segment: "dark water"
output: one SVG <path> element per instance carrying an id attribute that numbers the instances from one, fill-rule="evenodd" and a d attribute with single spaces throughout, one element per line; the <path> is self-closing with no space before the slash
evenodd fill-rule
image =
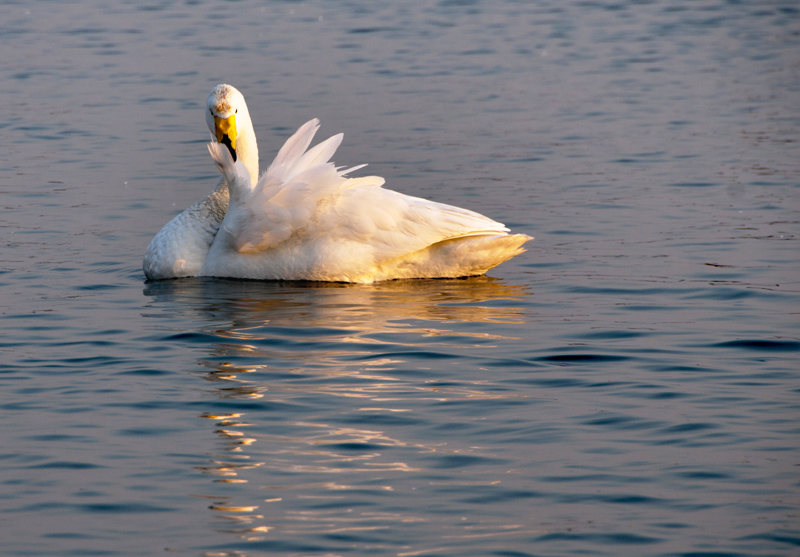
<path id="1" fill-rule="evenodd" d="M 3 555 L 280 555 L 513 556 L 636 555 L 683 556 L 795 555 L 800 552 L 799 409 L 800 10 L 790 1 L 440 2 L 7 2 L 0 6 L 1 260 L 0 534 Z M 393 189 L 475 209 L 535 237 L 528 252 L 481 278 L 352 286 L 208 280 L 145 283 L 139 264 L 148 240 L 170 217 L 212 189 L 218 177 L 205 149 L 204 101 L 211 87 L 224 80 L 245 92 L 266 163 L 289 133 L 312 116 L 322 118 L 322 134 L 346 133 L 337 164 L 368 163 Z"/>

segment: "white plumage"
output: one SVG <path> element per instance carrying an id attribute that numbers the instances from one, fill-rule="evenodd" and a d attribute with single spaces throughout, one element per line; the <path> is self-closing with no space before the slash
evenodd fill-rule
<path id="1" fill-rule="evenodd" d="M 307 149 L 320 125 L 317 119 L 307 122 L 286 142 L 266 172 L 256 182 L 252 176 L 253 162 L 249 152 L 256 151 L 255 138 L 243 97 L 231 86 L 220 85 L 209 95 L 209 114 L 222 118 L 234 112 L 239 136 L 234 150 L 224 140 L 209 144 L 209 150 L 224 179 L 214 193 L 175 218 L 152 240 L 145 257 L 144 270 L 149 279 L 174 278 L 180 276 L 207 276 L 258 279 L 369 282 L 402 278 L 437 278 L 479 275 L 525 250 L 520 247 L 532 237 L 520 234 L 511 235 L 504 225 L 472 211 L 382 189 L 384 179 L 376 176 L 349 178 L 347 174 L 361 167 L 338 169 L 329 161 L 342 141 L 341 133 Z M 221 207 L 226 183 L 230 197 L 226 208 Z M 221 105 L 227 108 L 220 115 L 214 112 Z"/>

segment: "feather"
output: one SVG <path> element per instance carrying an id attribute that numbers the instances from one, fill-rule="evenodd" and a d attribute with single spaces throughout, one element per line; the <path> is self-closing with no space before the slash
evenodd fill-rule
<path id="1" fill-rule="evenodd" d="M 318 130 L 320 125 L 318 119 L 312 119 L 299 128 L 297 132 L 290 137 L 279 151 L 273 162 L 268 169 L 266 175 L 271 173 L 277 176 L 282 176 L 284 172 L 288 169 L 305 153 L 313 138 Z"/>

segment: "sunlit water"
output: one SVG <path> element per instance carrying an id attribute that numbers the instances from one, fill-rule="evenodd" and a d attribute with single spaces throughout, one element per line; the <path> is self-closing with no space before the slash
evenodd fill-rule
<path id="1" fill-rule="evenodd" d="M 351 555 L 446 556 L 793 555 L 800 551 L 798 387 L 800 364 L 798 229 L 800 201 L 800 12 L 790 1 L 524 2 L 520 1 L 316 2 L 7 2 L 0 6 L 0 98 L 2 229 L 0 375 L 0 533 L 3 555 Z M 312 116 L 322 118 L 321 137 L 345 132 L 337 164 L 367 163 L 393 189 L 478 210 L 536 238 L 526 253 L 481 278 L 348 286 L 203 279 L 145 283 L 139 264 L 148 241 L 169 218 L 211 190 L 218 179 L 204 145 L 209 139 L 202 112 L 208 90 L 223 80 L 245 92 L 266 164 L 289 133 Z"/>

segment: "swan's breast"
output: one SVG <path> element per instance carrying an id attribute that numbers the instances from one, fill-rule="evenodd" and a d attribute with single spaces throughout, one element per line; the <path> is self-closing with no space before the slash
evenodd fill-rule
<path id="1" fill-rule="evenodd" d="M 197 276 L 205 260 L 226 212 L 228 201 L 228 192 L 227 187 L 223 182 L 213 193 L 190 207 L 175 217 L 163 227 L 150 243 L 146 251 L 143 263 L 143 270 L 148 279 L 153 280 Z"/>

